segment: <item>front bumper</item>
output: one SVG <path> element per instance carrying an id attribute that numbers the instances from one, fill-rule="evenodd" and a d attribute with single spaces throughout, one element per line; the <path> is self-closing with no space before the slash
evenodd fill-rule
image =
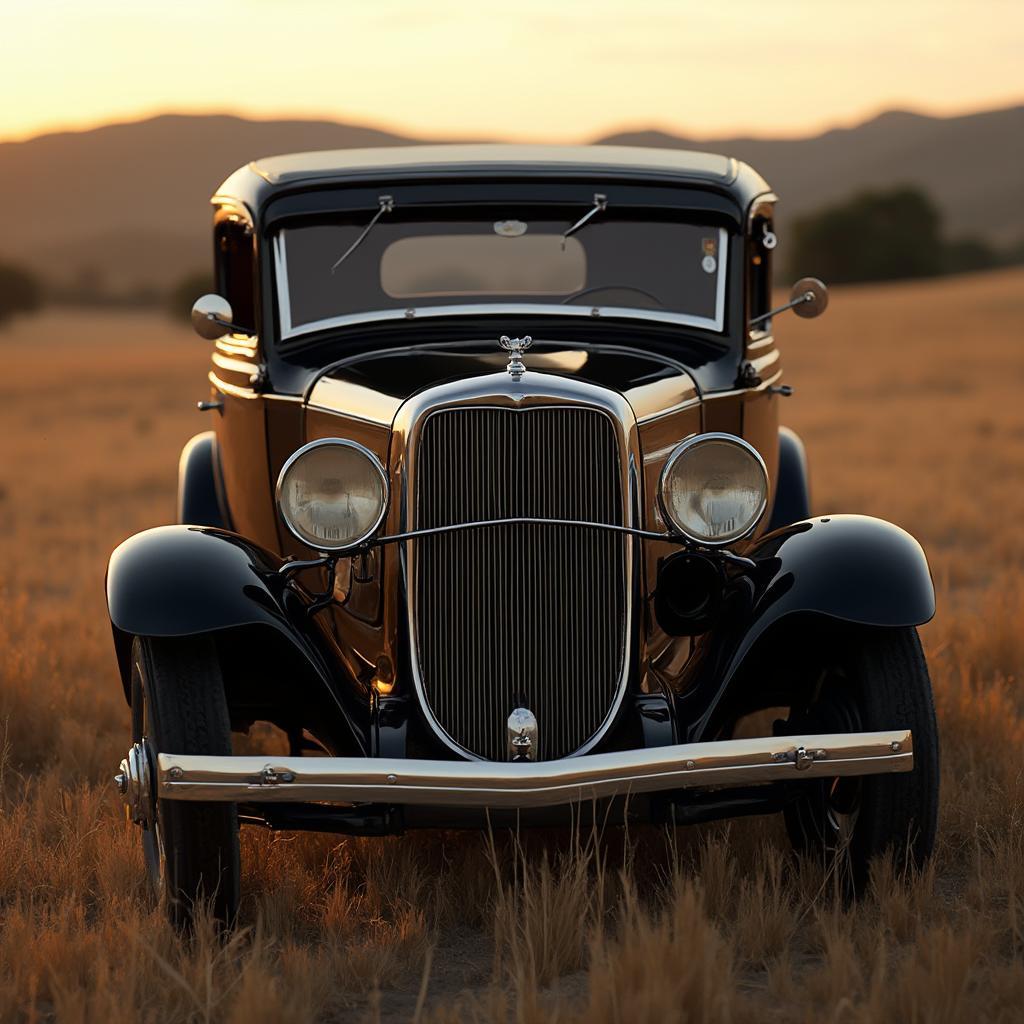
<path id="1" fill-rule="evenodd" d="M 728 788 L 787 780 L 908 772 L 914 768 L 912 738 L 909 729 L 882 732 L 758 738 L 696 743 L 582 756 L 546 762 L 437 761 L 397 759 L 221 756 L 158 754 L 156 769 L 156 795 L 159 799 L 253 803 L 315 801 L 349 804 L 431 805 L 485 808 L 537 808 L 617 796 L 706 787 Z"/>

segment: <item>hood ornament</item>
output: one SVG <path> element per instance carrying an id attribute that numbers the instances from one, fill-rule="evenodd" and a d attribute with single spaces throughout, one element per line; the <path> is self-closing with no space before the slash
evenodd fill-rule
<path id="1" fill-rule="evenodd" d="M 511 338 L 507 336 L 502 336 L 499 341 L 500 345 L 509 353 L 509 361 L 507 367 L 508 372 L 514 381 L 518 382 L 526 371 L 526 367 L 522 361 L 522 355 L 532 344 L 532 338 L 526 335 L 521 338 Z"/>

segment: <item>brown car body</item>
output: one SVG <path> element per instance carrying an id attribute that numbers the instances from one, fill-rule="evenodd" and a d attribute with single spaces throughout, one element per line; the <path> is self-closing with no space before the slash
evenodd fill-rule
<path id="1" fill-rule="evenodd" d="M 739 719 L 761 709 L 806 704 L 806 683 L 794 683 L 815 636 L 841 625 L 900 631 L 929 619 L 935 605 L 927 564 L 917 542 L 892 525 L 857 515 L 809 519 L 807 469 L 801 441 L 779 423 L 783 373 L 770 310 L 775 196 L 756 172 L 735 160 L 706 154 L 607 147 L 454 146 L 303 154 L 257 161 L 231 175 L 213 198 L 217 294 L 196 304 L 197 329 L 214 339 L 207 402 L 213 428 L 191 440 L 181 455 L 178 526 L 148 531 L 126 541 L 112 556 L 106 588 L 126 695 L 137 685 L 139 642 L 212 637 L 232 730 L 269 720 L 289 737 L 289 755 L 262 763 L 201 750 L 167 750 L 138 735 L 120 776 L 136 821 L 151 829 L 164 802 L 230 800 L 243 821 L 277 827 L 384 833 L 415 825 L 479 824 L 504 807 L 523 820 L 560 820 L 579 799 L 610 800 L 616 814 L 685 820 L 772 810 L 794 798 L 788 769 L 808 779 L 908 771 L 914 766 L 908 722 L 881 722 L 892 733 L 844 728 L 798 740 L 731 741 Z M 564 295 L 504 295 L 400 300 L 382 268 L 403 232 L 431 239 L 452 222 L 492 249 L 494 237 L 523 237 L 538 224 L 587 270 L 582 287 Z M 389 492 L 378 528 L 342 551 L 302 543 L 282 502 L 280 475 L 309 445 L 334 439 L 357 444 L 380 463 Z M 661 479 L 681 448 L 718 436 L 759 458 L 767 477 L 762 513 L 730 544 L 694 540 L 667 513 Z M 670 304 L 676 274 L 692 272 L 689 289 L 709 305 L 700 317 Z M 702 247 L 702 269 L 675 271 L 672 231 Z M 337 233 L 335 266 L 300 246 L 324 226 Z M 791 303 L 823 308 L 823 291 L 812 281 Z"/>

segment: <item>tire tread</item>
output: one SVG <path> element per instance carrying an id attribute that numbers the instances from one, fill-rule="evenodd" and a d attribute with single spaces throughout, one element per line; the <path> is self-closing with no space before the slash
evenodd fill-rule
<path id="1" fill-rule="evenodd" d="M 168 753 L 231 755 L 230 721 L 215 643 L 207 636 L 181 638 L 148 638 L 141 641 L 147 697 L 151 704 L 156 727 L 158 749 Z M 168 801 L 159 801 L 167 861 L 168 910 L 177 925 L 188 926 L 196 899 L 208 899 L 215 917 L 221 922 L 231 924 L 237 911 L 240 873 L 237 810 L 234 804 Z"/>

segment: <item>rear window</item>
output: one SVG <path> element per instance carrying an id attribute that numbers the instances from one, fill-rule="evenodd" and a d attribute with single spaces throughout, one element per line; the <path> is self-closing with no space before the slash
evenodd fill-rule
<path id="1" fill-rule="evenodd" d="M 448 297 L 507 296 L 562 296 L 584 288 L 586 280 L 586 252 L 577 238 L 562 239 L 559 235 L 545 234 L 504 237 L 494 234 L 452 234 L 400 238 L 383 251 L 380 267 L 381 288 L 388 297 L 404 299 Z"/>

